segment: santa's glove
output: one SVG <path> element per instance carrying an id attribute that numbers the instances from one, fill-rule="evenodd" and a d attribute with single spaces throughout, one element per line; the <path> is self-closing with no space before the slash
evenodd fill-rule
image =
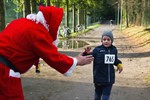
<path id="1" fill-rule="evenodd" d="M 118 64 L 117 67 L 117 72 L 118 70 L 120 74 L 123 70 L 122 64 Z"/>

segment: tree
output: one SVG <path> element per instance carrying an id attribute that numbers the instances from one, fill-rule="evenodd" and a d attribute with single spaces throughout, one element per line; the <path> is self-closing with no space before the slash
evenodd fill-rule
<path id="1" fill-rule="evenodd" d="M 126 27 L 133 25 L 131 26 L 143 26 L 148 27 L 150 24 L 150 19 L 149 21 L 150 15 L 149 11 L 150 7 L 150 1 L 148 0 L 123 0 L 123 18 L 122 18 L 124 23 L 122 24 L 126 24 Z"/>
<path id="2" fill-rule="evenodd" d="M 24 6 L 25 10 L 24 13 L 25 11 L 25 16 L 26 16 L 31 13 L 31 11 L 30 0 L 24 0 Z"/>
<path id="3" fill-rule="evenodd" d="M 50 0 L 46 0 L 46 5 L 49 6 L 51 5 L 50 1 L 51 2 Z"/>
<path id="4" fill-rule="evenodd" d="M 69 0 L 66 0 L 66 26 L 69 27 Z"/>
<path id="5" fill-rule="evenodd" d="M 76 16 L 75 11 L 76 13 L 75 8 L 75 3 L 73 1 L 73 3 L 72 7 L 73 5 L 72 9 L 73 15 L 72 20 L 73 18 L 72 22 L 73 21 L 72 25 L 73 27 L 73 32 L 77 31 L 76 30 L 76 21 L 75 14 Z"/>
<path id="6" fill-rule="evenodd" d="M 31 0 L 31 6 L 32 10 L 31 8 L 32 13 L 36 13 L 37 11 L 37 5 L 36 0 Z"/>
<path id="7" fill-rule="evenodd" d="M 147 28 L 150 24 L 150 19 L 149 21 L 150 15 L 150 13 L 148 13 L 150 9 L 150 1 L 148 0 L 144 0 L 142 1 L 143 3 L 143 11 L 142 15 L 143 15 L 142 21 L 142 25 L 146 27 Z"/>
<path id="8" fill-rule="evenodd" d="M 125 0 L 125 11 L 126 17 L 125 15 L 126 23 L 126 27 L 129 27 L 128 20 L 128 9 L 129 11 L 128 6 L 128 0 Z"/>
<path id="9" fill-rule="evenodd" d="M 135 25 L 140 26 L 141 26 L 142 18 L 142 8 L 143 10 L 142 4 L 142 0 L 135 0 L 136 2 L 135 1 L 136 9 L 136 14 Z"/>
<path id="10" fill-rule="evenodd" d="M 4 4 L 4 0 L 0 0 L 0 31 L 2 31 L 5 27 L 5 15 Z"/>

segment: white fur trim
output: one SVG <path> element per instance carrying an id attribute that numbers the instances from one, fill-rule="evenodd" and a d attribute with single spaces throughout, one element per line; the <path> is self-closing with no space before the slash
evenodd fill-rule
<path id="1" fill-rule="evenodd" d="M 53 44 L 57 47 L 59 43 L 59 38 L 57 38 L 54 42 L 53 40 Z"/>
<path id="2" fill-rule="evenodd" d="M 37 25 L 39 22 L 49 31 L 49 26 L 50 25 L 46 24 L 46 21 L 44 17 L 42 12 L 40 11 L 39 10 L 37 14 L 30 14 L 26 16 L 26 18 L 35 22 L 36 22 Z"/>
<path id="3" fill-rule="evenodd" d="M 15 72 L 11 69 L 10 68 L 9 75 L 9 76 L 17 78 L 20 78 L 20 73 L 19 72 Z"/>
<path id="4" fill-rule="evenodd" d="M 74 61 L 72 66 L 70 68 L 66 73 L 63 74 L 66 76 L 70 76 L 75 68 L 76 68 L 77 63 L 77 59 L 75 58 L 73 58 Z"/>
<path id="5" fill-rule="evenodd" d="M 57 36 L 55 41 L 53 41 L 53 44 L 57 47 L 59 43 L 59 38 L 60 30 L 59 32 L 60 28 L 59 26 L 57 33 Z"/>

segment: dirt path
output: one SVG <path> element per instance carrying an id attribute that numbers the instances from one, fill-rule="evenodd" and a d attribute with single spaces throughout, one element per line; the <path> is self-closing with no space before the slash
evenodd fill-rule
<path id="1" fill-rule="evenodd" d="M 94 89 L 92 81 L 92 64 L 91 64 L 84 66 L 78 66 L 71 76 L 69 77 L 65 77 L 51 68 L 47 68 L 49 67 L 44 63 L 44 64 L 39 75 L 35 74 L 34 69 L 35 71 L 34 67 L 28 72 L 26 74 L 22 75 L 22 79 L 23 87 L 25 95 L 25 100 L 93 100 L 94 96 Z M 111 100 L 149 100 L 150 94 L 150 86 L 146 84 L 145 79 L 146 75 L 150 69 L 150 56 L 149 52 L 147 53 L 140 53 L 143 52 L 137 49 L 139 48 L 132 48 L 133 43 L 129 40 L 130 39 L 119 32 L 113 27 L 113 31 L 115 39 L 114 44 L 118 47 L 119 53 L 119 57 L 122 61 L 123 63 L 124 71 L 120 74 L 119 75 L 116 71 L 116 82 L 113 88 L 111 96 Z M 86 41 L 93 47 L 99 45 L 100 36 L 101 36 L 103 30 L 110 29 L 111 31 L 112 27 L 105 25 L 91 31 L 87 34 L 80 37 L 79 38 Z M 69 55 L 75 56 L 84 49 L 80 48 L 79 49 L 73 50 L 64 50 L 60 49 L 60 51 Z"/>

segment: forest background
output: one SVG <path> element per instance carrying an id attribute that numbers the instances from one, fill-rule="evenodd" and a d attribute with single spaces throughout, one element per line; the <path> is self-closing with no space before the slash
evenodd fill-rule
<path id="1" fill-rule="evenodd" d="M 39 4 L 40 5 L 44 5 L 49 6 L 49 5 L 58 7 L 62 7 L 64 10 L 64 16 L 62 26 L 64 26 L 69 27 L 74 33 L 76 30 L 76 26 L 79 25 L 83 25 L 85 29 L 94 24 L 95 23 L 101 23 L 106 21 L 107 20 L 114 20 L 115 23 L 119 25 L 120 29 L 133 26 L 141 26 L 147 29 L 150 25 L 150 1 L 148 0 L 0 0 L 0 31 L 1 31 L 5 28 L 7 24 L 13 20 L 21 17 L 25 17 L 28 14 L 33 13 L 37 13 Z"/>

